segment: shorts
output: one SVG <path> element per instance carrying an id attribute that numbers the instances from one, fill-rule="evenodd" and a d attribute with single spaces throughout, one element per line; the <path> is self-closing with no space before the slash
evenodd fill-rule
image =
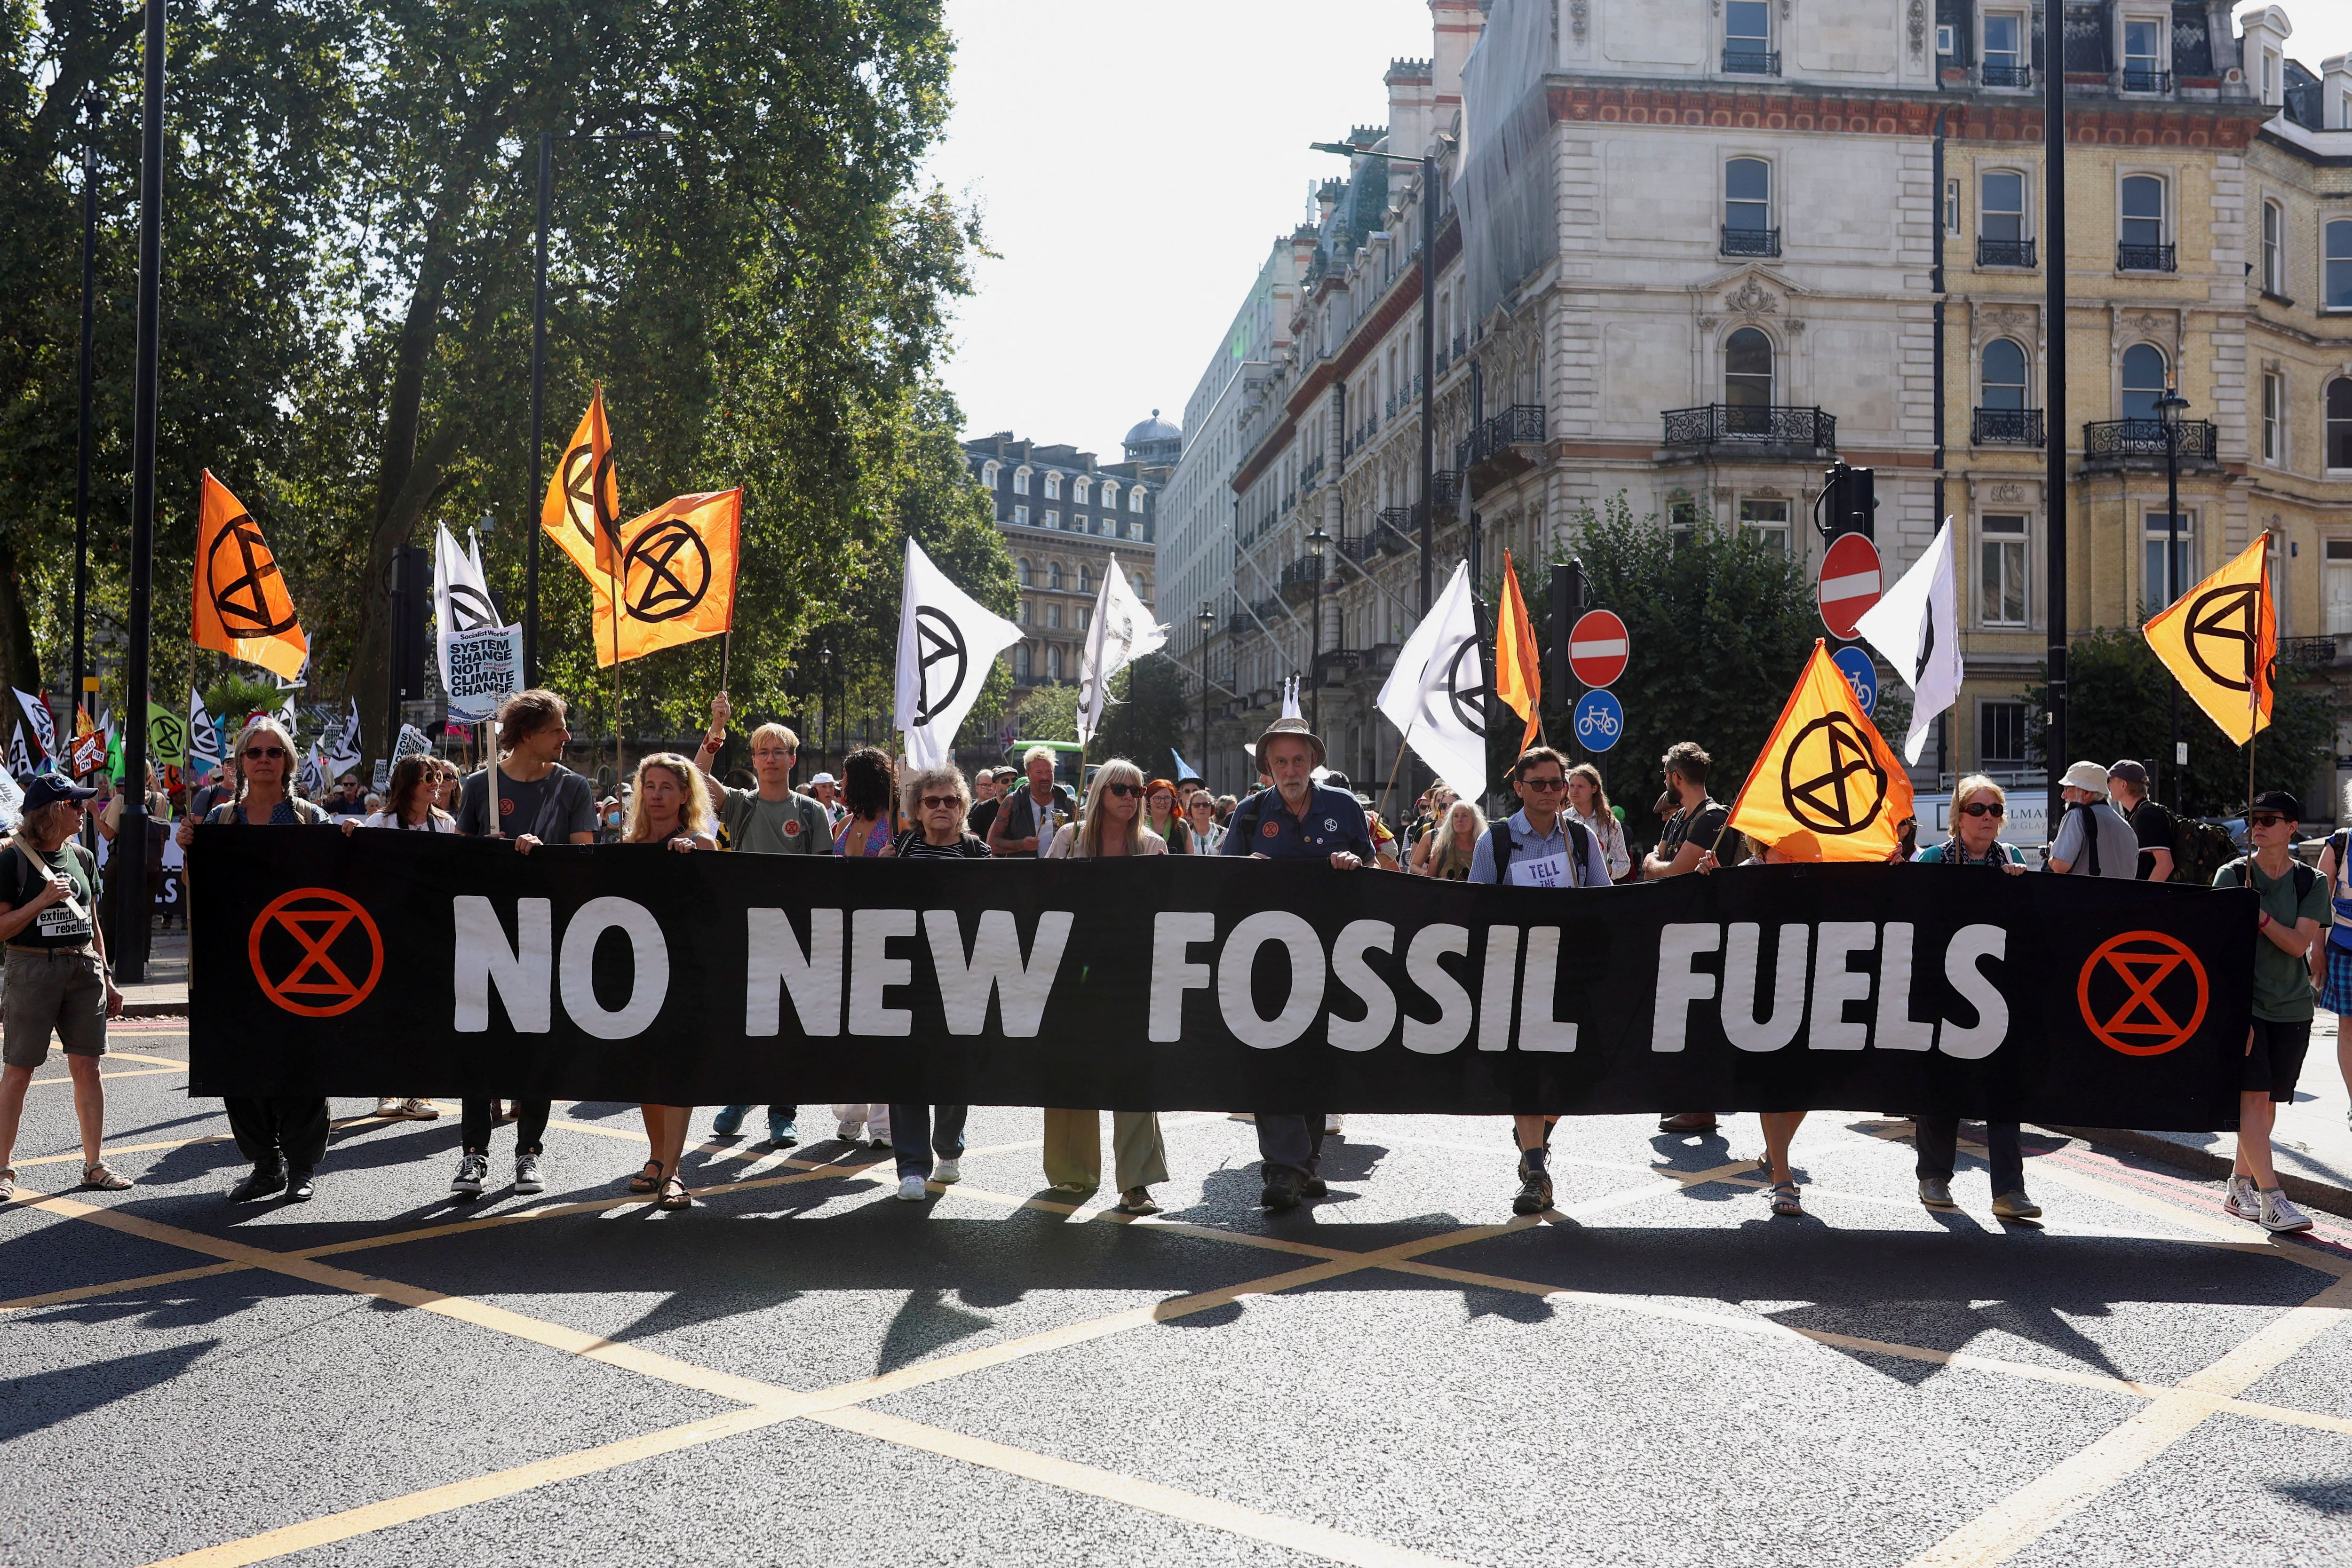
<path id="1" fill-rule="evenodd" d="M 2318 1002 L 2320 1006 L 2339 1015 L 2352 1012 L 2352 951 L 2328 941 L 2326 947 L 2326 969 L 2324 988 Z"/>
<path id="2" fill-rule="evenodd" d="M 106 1048 L 105 984 L 98 956 L 89 947 L 45 949 L 12 946 L 5 950 L 5 1026 L 0 1031 L 0 1061 L 12 1068 L 37 1069 L 47 1061 L 53 1030 L 68 1055 L 102 1057 Z"/>
<path id="3" fill-rule="evenodd" d="M 2266 1092 L 2273 1103 L 2291 1103 L 2308 1046 L 2311 1026 L 2309 1019 L 2291 1023 L 2256 1019 L 2250 1020 L 2252 1033 L 2252 1049 L 2242 1059 L 2239 1088 L 2244 1092 Z"/>

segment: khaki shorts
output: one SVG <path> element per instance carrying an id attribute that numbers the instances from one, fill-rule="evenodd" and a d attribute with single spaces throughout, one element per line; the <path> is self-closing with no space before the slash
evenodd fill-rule
<path id="1" fill-rule="evenodd" d="M 0 989 L 0 1013 L 5 1013 L 5 1030 L 0 1032 L 0 1061 L 10 1067 L 37 1069 L 47 1061 L 53 1030 L 68 1055 L 102 1057 L 106 1048 L 105 986 L 99 958 L 92 948 L 36 949 L 11 946 L 5 951 L 5 989 Z"/>

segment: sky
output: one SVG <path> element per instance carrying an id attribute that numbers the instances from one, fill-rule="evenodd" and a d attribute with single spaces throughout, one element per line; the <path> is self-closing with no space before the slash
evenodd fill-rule
<path id="1" fill-rule="evenodd" d="M 976 265 L 977 293 L 955 310 L 956 350 L 946 371 L 973 435 L 1002 430 L 1119 459 L 1119 436 L 1156 407 L 1175 423 L 1275 238 L 1301 218 L 1312 183 L 1342 172 L 1342 162 L 1306 146 L 1386 119 L 1385 71 L 1391 58 L 1431 52 L 1426 0 L 1346 0 L 1342 6 L 1290 0 L 1188 0 L 1174 7 L 1121 0 L 948 0 L 948 22 L 958 41 L 950 127 L 929 163 L 931 175 L 980 210 L 993 258 Z M 2287 52 L 2311 68 L 2352 47 L 2352 2 L 2284 0 L 2294 29 Z"/>

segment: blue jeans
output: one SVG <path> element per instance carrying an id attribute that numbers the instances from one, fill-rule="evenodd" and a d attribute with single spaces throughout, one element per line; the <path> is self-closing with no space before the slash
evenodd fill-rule
<path id="1" fill-rule="evenodd" d="M 789 1123 L 796 1121 L 797 1106 L 790 1104 L 772 1104 L 768 1109 L 770 1124 L 772 1129 L 779 1122 Z M 739 1120 L 754 1108 L 750 1104 L 723 1106 L 720 1113 Z"/>
<path id="2" fill-rule="evenodd" d="M 960 1158 L 964 1149 L 964 1131 L 970 1107 L 961 1105 L 894 1104 L 890 1106 L 891 1137 L 898 1176 L 902 1180 L 909 1175 L 928 1178 L 934 1168 L 933 1155 L 942 1159 Z"/>

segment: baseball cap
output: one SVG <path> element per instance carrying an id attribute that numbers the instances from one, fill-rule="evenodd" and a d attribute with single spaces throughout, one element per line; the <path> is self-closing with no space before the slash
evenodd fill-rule
<path id="1" fill-rule="evenodd" d="M 44 773 L 35 776 L 24 788 L 23 811 L 29 812 L 63 800 L 88 800 L 98 793 L 94 788 L 74 784 L 68 778 L 54 773 Z"/>
<path id="2" fill-rule="evenodd" d="M 2119 779 L 2143 791 L 2148 787 L 2149 778 L 2147 768 L 2137 760 L 2124 759 L 2115 763 L 2107 769 L 2110 781 Z"/>
<path id="3" fill-rule="evenodd" d="M 2276 812 L 2285 817 L 2292 822 L 2299 822 L 2302 815 L 2299 800 L 2293 794 L 2284 790 L 2274 789 L 2262 792 L 2253 799 L 2248 812 Z M 28 808 L 32 799 L 29 789 L 27 793 Z"/>

